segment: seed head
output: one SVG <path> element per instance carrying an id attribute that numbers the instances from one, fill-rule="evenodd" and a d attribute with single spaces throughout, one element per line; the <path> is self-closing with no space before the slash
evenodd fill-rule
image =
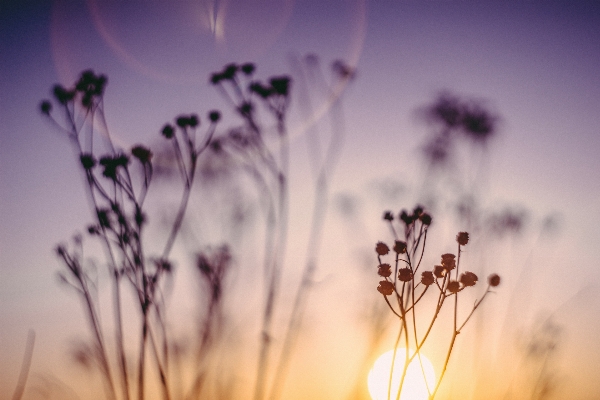
<path id="1" fill-rule="evenodd" d="M 384 277 L 389 277 L 391 274 L 391 265 L 386 263 L 382 264 L 381 263 L 378 267 L 378 275 Z"/>
<path id="2" fill-rule="evenodd" d="M 137 145 L 131 148 L 131 154 L 136 158 L 143 164 L 149 163 L 151 160 L 153 155 L 151 151 L 147 148 L 141 145 Z"/>
<path id="3" fill-rule="evenodd" d="M 459 232 L 456 237 L 456 241 L 461 245 L 463 246 L 467 244 L 469 240 L 469 234 L 466 232 Z"/>
<path id="4" fill-rule="evenodd" d="M 385 211 L 383 217 L 384 220 L 393 221 L 394 218 L 392 212 L 390 211 Z"/>
<path id="5" fill-rule="evenodd" d="M 471 272 L 466 272 L 462 273 L 459 280 L 462 285 L 466 287 L 467 286 L 473 286 L 477 283 L 478 279 L 477 275 Z"/>
<path id="6" fill-rule="evenodd" d="M 378 255 L 382 256 L 388 254 L 389 252 L 389 248 L 386 244 L 382 242 L 378 242 L 375 249 Z"/>
<path id="7" fill-rule="evenodd" d="M 435 281 L 434 275 L 432 271 L 424 271 L 421 276 L 421 283 L 426 286 L 428 286 L 434 283 Z"/>
<path id="8" fill-rule="evenodd" d="M 390 282 L 386 280 L 384 280 L 379 282 L 379 286 L 377 288 L 378 291 L 382 294 L 386 296 L 391 295 L 394 291 L 394 285 Z"/>
<path id="9" fill-rule="evenodd" d="M 460 285 L 458 281 L 454 281 L 454 280 L 449 282 L 447 288 L 450 293 L 457 293 L 460 289 Z"/>
<path id="10" fill-rule="evenodd" d="M 409 268 L 402 268 L 398 270 L 398 279 L 403 282 L 408 282 L 412 280 L 413 278 L 413 273 L 411 269 Z"/>
<path id="11" fill-rule="evenodd" d="M 393 246 L 394 251 L 398 254 L 402 254 L 406 253 L 407 247 L 407 246 L 406 242 L 400 241 L 395 241 L 394 248 Z"/>
<path id="12" fill-rule="evenodd" d="M 500 285 L 501 279 L 499 275 L 494 273 L 495 274 L 491 274 L 488 278 L 488 284 L 492 287 L 496 287 Z"/>
<path id="13" fill-rule="evenodd" d="M 449 271 L 455 268 L 456 266 L 455 254 L 446 253 L 441 256 L 441 264 Z"/>
<path id="14" fill-rule="evenodd" d="M 209 118 L 211 122 L 217 122 L 220 120 L 221 116 L 221 115 L 219 111 L 214 110 L 209 113 Z"/>
<path id="15" fill-rule="evenodd" d="M 434 268 L 433 274 L 434 274 L 436 278 L 440 278 L 444 277 L 446 273 L 446 269 L 444 266 L 440 265 L 435 265 Z"/>
<path id="16" fill-rule="evenodd" d="M 163 127 L 162 131 L 162 135 L 166 138 L 169 139 L 173 138 L 174 134 L 174 129 L 172 125 L 168 124 L 167 124 Z"/>

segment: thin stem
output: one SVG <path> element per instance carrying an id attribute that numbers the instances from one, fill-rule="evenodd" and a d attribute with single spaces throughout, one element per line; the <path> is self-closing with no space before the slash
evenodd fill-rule
<path id="1" fill-rule="evenodd" d="M 17 385 L 16 384 L 15 390 L 12 397 L 12 400 L 20 400 L 24 392 L 30 368 L 32 359 L 34 346 L 35 342 L 35 332 L 31 328 L 28 333 L 26 345 L 20 372 Z"/>

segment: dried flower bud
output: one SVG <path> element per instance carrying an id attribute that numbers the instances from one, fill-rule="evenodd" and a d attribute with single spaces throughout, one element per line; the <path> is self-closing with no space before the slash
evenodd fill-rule
<path id="1" fill-rule="evenodd" d="M 384 220 L 393 221 L 394 218 L 391 211 L 385 211 L 383 217 Z"/>
<path id="2" fill-rule="evenodd" d="M 214 110 L 209 113 L 209 118 L 211 122 L 217 122 L 220 120 L 221 116 L 221 115 L 219 111 Z"/>
<path id="3" fill-rule="evenodd" d="M 454 260 L 456 256 L 455 255 L 450 253 L 446 253 L 441 256 L 442 261 L 449 261 Z"/>
<path id="4" fill-rule="evenodd" d="M 402 268 L 398 270 L 398 279 L 403 282 L 408 282 L 412 280 L 413 278 L 413 273 L 411 269 L 409 268 Z"/>
<path id="5" fill-rule="evenodd" d="M 459 282 L 453 280 L 448 283 L 447 290 L 451 293 L 456 293 L 460 290 L 460 286 Z"/>
<path id="6" fill-rule="evenodd" d="M 382 242 L 378 242 L 376 245 L 376 249 L 375 249 L 378 255 L 383 256 L 381 255 L 385 255 L 389 253 L 389 248 L 386 244 Z"/>
<path id="7" fill-rule="evenodd" d="M 56 254 L 62 257 L 66 254 L 66 249 L 64 245 L 59 245 L 55 248 Z"/>
<path id="8" fill-rule="evenodd" d="M 488 284 L 492 287 L 496 287 L 500 285 L 501 279 L 499 275 L 494 273 L 495 274 L 491 274 L 488 278 Z"/>
<path id="9" fill-rule="evenodd" d="M 391 295 L 394 291 L 394 285 L 390 282 L 386 280 L 384 280 L 379 282 L 379 286 L 377 288 L 378 291 L 382 294 L 386 296 Z"/>
<path id="10" fill-rule="evenodd" d="M 200 123 L 199 117 L 195 114 L 191 114 L 188 119 L 188 125 L 193 128 L 198 126 Z"/>
<path id="11" fill-rule="evenodd" d="M 65 105 L 72 100 L 75 96 L 75 91 L 70 91 L 66 89 L 63 86 L 56 84 L 53 89 L 53 93 L 56 99 L 60 104 Z"/>
<path id="12" fill-rule="evenodd" d="M 456 237 L 456 241 L 461 245 L 463 246 L 467 244 L 469 240 L 469 234 L 466 232 L 459 232 Z"/>
<path id="13" fill-rule="evenodd" d="M 433 274 L 434 274 L 436 278 L 441 278 L 445 276 L 446 272 L 446 270 L 444 266 L 440 265 L 435 265 L 434 268 Z"/>
<path id="14" fill-rule="evenodd" d="M 46 115 L 49 115 L 52 109 L 52 104 L 47 100 L 45 100 L 41 102 L 40 107 L 41 112 Z"/>
<path id="15" fill-rule="evenodd" d="M 237 72 L 239 67 L 235 64 L 231 63 L 231 64 L 226 65 L 222 73 L 221 74 L 222 79 L 228 80 L 232 80 Z"/>
<path id="16" fill-rule="evenodd" d="M 253 109 L 253 107 L 252 103 L 248 102 L 243 102 L 238 109 L 241 114 L 244 115 L 250 115 Z"/>
<path id="17" fill-rule="evenodd" d="M 431 225 L 432 219 L 432 218 L 429 214 L 425 213 L 424 213 L 420 215 L 419 218 L 422 223 L 422 224 L 427 226 Z"/>
<path id="18" fill-rule="evenodd" d="M 441 256 L 441 264 L 449 271 L 455 268 L 456 266 L 455 254 L 446 253 Z"/>
<path id="19" fill-rule="evenodd" d="M 182 128 L 184 128 L 189 125 L 190 125 L 189 118 L 186 116 L 182 115 L 176 118 L 176 125 Z"/>
<path id="20" fill-rule="evenodd" d="M 459 280 L 462 285 L 463 283 L 463 286 L 473 286 L 477 283 L 478 279 L 477 275 L 471 272 L 465 271 L 467 272 L 462 273 Z"/>
<path id="21" fill-rule="evenodd" d="M 383 277 L 389 277 L 391 274 L 391 265 L 386 263 L 382 264 L 381 263 L 378 267 L 378 275 L 382 276 Z"/>
<path id="22" fill-rule="evenodd" d="M 422 215 L 423 211 L 423 207 L 419 205 L 418 205 L 414 208 L 413 213 L 413 219 L 417 219 Z"/>
<path id="23" fill-rule="evenodd" d="M 406 210 L 402 210 L 399 215 L 399 217 L 405 224 L 407 226 L 413 223 L 414 221 L 414 220 L 410 214 L 409 216 Z"/>
<path id="24" fill-rule="evenodd" d="M 151 151 L 147 148 L 141 145 L 137 145 L 131 148 L 131 154 L 136 158 L 143 164 L 149 163 L 151 160 L 153 155 Z"/>
<path id="25" fill-rule="evenodd" d="M 80 161 L 82 165 L 85 170 L 89 170 L 93 168 L 96 164 L 96 160 L 93 156 L 92 154 L 86 153 L 82 153 L 80 156 Z"/>
<path id="26" fill-rule="evenodd" d="M 394 247 L 393 248 L 395 252 L 399 254 L 403 254 L 406 253 L 407 249 L 407 245 L 405 242 L 401 241 L 395 241 Z"/>
<path id="27" fill-rule="evenodd" d="M 272 88 L 274 92 L 275 93 L 282 96 L 287 96 L 289 92 L 290 82 L 291 84 L 291 78 L 287 76 L 283 76 L 279 77 L 274 77 L 270 79 L 270 83 Z"/>
<path id="28" fill-rule="evenodd" d="M 254 71 L 255 69 L 255 65 L 251 63 L 246 63 L 242 65 L 240 69 L 241 69 L 243 73 L 247 75 L 251 75 Z"/>
<path id="29" fill-rule="evenodd" d="M 97 215 L 98 221 L 101 227 L 106 228 L 111 228 L 111 223 L 109 215 L 109 210 L 107 209 L 98 209 L 97 211 Z"/>
<path id="30" fill-rule="evenodd" d="M 432 271 L 424 271 L 421 276 L 421 283 L 426 286 L 428 286 L 434 283 L 435 281 L 434 275 Z"/>
<path id="31" fill-rule="evenodd" d="M 163 128 L 162 130 L 162 134 L 165 138 L 169 139 L 173 138 L 174 134 L 174 128 L 170 124 L 166 124 Z"/>

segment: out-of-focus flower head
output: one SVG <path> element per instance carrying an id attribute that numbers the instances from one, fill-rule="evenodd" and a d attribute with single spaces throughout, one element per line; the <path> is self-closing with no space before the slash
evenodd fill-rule
<path id="1" fill-rule="evenodd" d="M 173 137 L 175 132 L 173 126 L 169 124 L 166 124 L 163 128 L 161 132 L 164 137 L 168 139 L 174 138 Z"/>
<path id="2" fill-rule="evenodd" d="M 221 116 L 220 112 L 216 110 L 214 110 L 209 113 L 209 120 L 212 122 L 217 122 L 220 120 Z"/>
<path id="3" fill-rule="evenodd" d="M 136 158 L 143 164 L 150 163 L 151 159 L 152 159 L 153 153 L 147 148 L 141 145 L 137 145 L 131 148 L 131 154 Z"/>
<path id="4" fill-rule="evenodd" d="M 390 211 L 385 211 L 383 217 L 384 220 L 393 221 L 394 218 L 392 212 Z"/>
<path id="5" fill-rule="evenodd" d="M 54 86 L 53 91 L 54 96 L 59 103 L 63 105 L 65 105 L 69 102 L 74 99 L 75 95 L 76 94 L 74 90 L 69 91 L 62 86 L 58 84 Z"/>
<path id="6" fill-rule="evenodd" d="M 270 79 L 270 83 L 274 93 L 275 93 L 284 97 L 288 95 L 291 81 L 291 78 L 287 76 L 282 76 L 280 77 L 274 77 Z"/>
<path id="7" fill-rule="evenodd" d="M 85 170 L 91 170 L 96 164 L 96 160 L 92 154 L 86 153 L 82 153 L 80 156 L 80 161 L 82 165 Z"/>
<path id="8" fill-rule="evenodd" d="M 252 75 L 255 70 L 255 65 L 252 63 L 244 63 L 240 68 L 243 73 L 247 75 Z"/>
<path id="9" fill-rule="evenodd" d="M 101 157 L 99 162 L 104 168 L 103 172 L 102 172 L 105 177 L 113 180 L 117 180 L 117 171 L 118 167 L 126 167 L 129 162 L 129 158 L 124 154 L 120 154 L 112 155 L 108 155 Z"/>
<path id="10" fill-rule="evenodd" d="M 40 110 L 43 114 L 48 115 L 49 115 L 52 109 L 52 105 L 49 100 L 45 100 L 40 103 Z"/>
<path id="11" fill-rule="evenodd" d="M 419 216 L 419 220 L 423 223 L 422 224 L 427 226 L 431 225 L 432 219 L 432 217 L 427 213 L 423 213 Z"/>
<path id="12" fill-rule="evenodd" d="M 491 274 L 488 278 L 488 284 L 492 287 L 496 287 L 500 285 L 501 279 L 499 275 L 494 273 L 495 274 Z"/>
<path id="13" fill-rule="evenodd" d="M 405 224 L 407 226 L 411 225 L 414 221 L 412 215 L 409 215 L 406 210 L 402 210 L 399 215 L 399 219 L 402 220 Z"/>

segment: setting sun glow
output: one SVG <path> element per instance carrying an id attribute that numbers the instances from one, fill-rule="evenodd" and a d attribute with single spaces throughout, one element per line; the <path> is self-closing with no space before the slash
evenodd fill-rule
<path id="1" fill-rule="evenodd" d="M 427 400 L 428 396 L 428 387 L 432 390 L 435 384 L 435 374 L 434 369 L 430 361 L 421 353 L 421 360 L 426 379 L 424 378 L 418 358 L 415 358 L 408 366 L 400 400 Z M 388 400 L 388 388 L 391 364 L 392 364 L 393 350 L 391 350 L 378 357 L 368 375 L 368 387 L 369 393 L 373 400 Z M 391 391 L 391 399 L 396 399 L 396 395 L 399 387 L 400 379 L 403 369 L 406 351 L 404 348 L 399 348 L 396 354 Z"/>

